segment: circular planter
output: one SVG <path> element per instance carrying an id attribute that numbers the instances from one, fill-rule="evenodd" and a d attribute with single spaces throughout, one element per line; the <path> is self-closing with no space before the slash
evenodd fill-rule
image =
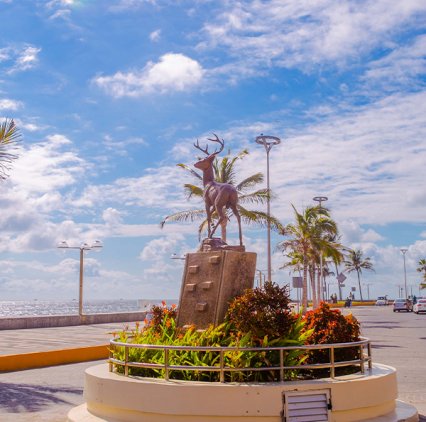
<path id="1" fill-rule="evenodd" d="M 282 414 L 289 411 L 286 407 L 295 396 L 303 401 L 316 393 L 325 394 L 329 407 L 327 420 L 338 422 L 365 421 L 418 421 L 416 408 L 397 401 L 397 390 L 396 369 L 377 363 L 363 374 L 355 374 L 332 379 L 328 378 L 315 380 L 268 383 L 252 383 L 248 384 L 232 383 L 212 383 L 125 377 L 109 371 L 108 364 L 102 364 L 86 369 L 84 394 L 86 403 L 71 410 L 68 415 L 69 422 L 196 422 L 267 422 L 282 422 Z"/>

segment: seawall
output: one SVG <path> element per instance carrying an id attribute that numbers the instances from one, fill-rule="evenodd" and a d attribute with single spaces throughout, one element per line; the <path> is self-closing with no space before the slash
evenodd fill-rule
<path id="1" fill-rule="evenodd" d="M 38 328 L 59 327 L 107 323 L 120 322 L 127 322 L 142 321 L 146 318 L 147 311 L 140 311 L 138 312 L 127 312 L 113 313 L 78 315 L 66 315 L 44 316 L 28 316 L 22 317 L 0 318 L 0 330 L 8 330 L 23 329 Z"/>

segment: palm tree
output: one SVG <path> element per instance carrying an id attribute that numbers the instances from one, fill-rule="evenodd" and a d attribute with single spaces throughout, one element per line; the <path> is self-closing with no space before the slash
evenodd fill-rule
<path id="1" fill-rule="evenodd" d="M 278 248 L 283 251 L 291 251 L 286 255 L 291 257 L 293 265 L 302 265 L 303 273 L 302 305 L 305 311 L 307 307 L 307 276 L 309 271 L 311 280 L 314 306 L 317 307 L 317 296 L 319 299 L 319 292 L 316 291 L 314 280 L 314 272 L 318 265 L 320 253 L 327 255 L 333 256 L 340 253 L 338 250 L 338 244 L 333 241 L 333 236 L 337 236 L 337 228 L 336 224 L 330 217 L 328 209 L 317 206 L 312 206 L 308 207 L 300 214 L 292 204 L 295 215 L 295 223 L 291 223 L 285 226 L 281 234 L 290 238 L 279 243 Z"/>
<path id="2" fill-rule="evenodd" d="M 426 259 L 422 258 L 423 259 L 420 259 L 418 263 L 419 267 L 417 269 L 418 272 L 423 273 L 423 280 L 420 284 L 420 288 L 425 290 L 426 286 Z"/>
<path id="3" fill-rule="evenodd" d="M 267 189 L 259 189 L 253 192 L 248 192 L 249 189 L 264 181 L 263 173 L 256 173 L 237 183 L 236 170 L 236 163 L 248 154 L 248 150 L 243 150 L 234 157 L 226 156 L 220 159 L 216 158 L 213 163 L 213 168 L 215 176 L 215 181 L 222 183 L 228 183 L 233 185 L 237 189 L 238 195 L 238 203 L 237 207 L 243 222 L 247 224 L 256 224 L 262 226 L 266 226 L 269 219 L 272 229 L 279 231 L 282 230 L 282 226 L 278 219 L 272 216 L 268 216 L 266 212 L 248 209 L 241 204 L 264 204 L 271 196 Z M 166 216 L 161 223 L 161 228 L 168 222 L 192 222 L 196 220 L 203 219 L 198 229 L 199 238 L 207 229 L 207 221 L 205 207 L 201 209 L 189 210 L 182 211 Z M 188 199 L 194 197 L 203 199 L 202 175 L 188 165 L 180 163 L 178 166 L 186 171 L 196 179 L 197 184 L 185 184 L 184 189 Z M 221 224 L 222 236 L 222 240 L 226 242 L 226 231 L 227 219 Z M 214 211 L 212 217 L 216 221 L 218 217 Z"/>
<path id="4" fill-rule="evenodd" d="M 21 137 L 19 130 L 15 124 L 13 119 L 7 119 L 2 123 L 0 125 L 0 179 L 3 180 L 7 179 L 11 164 L 18 156 L 12 152 L 15 148 Z"/>
<path id="5" fill-rule="evenodd" d="M 369 257 L 364 258 L 362 250 L 358 249 L 356 250 L 350 250 L 349 252 L 348 259 L 344 261 L 345 267 L 346 267 L 345 271 L 349 273 L 356 271 L 358 279 L 358 282 L 361 302 L 363 300 L 361 287 L 360 276 L 362 273 L 362 269 L 367 270 L 374 271 L 373 265 Z"/>

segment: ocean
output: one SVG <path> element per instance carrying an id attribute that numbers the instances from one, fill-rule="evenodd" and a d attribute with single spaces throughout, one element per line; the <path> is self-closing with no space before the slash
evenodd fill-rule
<path id="1" fill-rule="evenodd" d="M 46 316 L 57 315 L 71 315 L 78 314 L 78 300 L 67 301 L 53 300 L 32 300 L 30 301 L 0 301 L 0 317 Z M 88 301 L 83 303 L 83 312 L 87 314 L 106 313 L 113 313 L 139 311 L 146 311 L 150 310 L 152 306 L 161 304 L 162 299 L 149 299 L 127 300 L 122 299 L 120 300 L 96 300 Z M 177 300 L 166 300 L 167 306 L 177 304 Z"/>

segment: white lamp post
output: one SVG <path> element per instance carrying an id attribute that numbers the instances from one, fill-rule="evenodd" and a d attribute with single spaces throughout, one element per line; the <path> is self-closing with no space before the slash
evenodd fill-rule
<path id="1" fill-rule="evenodd" d="M 320 284 L 319 301 L 320 302 L 325 290 L 324 288 L 325 282 L 324 284 L 323 264 L 323 254 L 321 250 L 320 253 Z M 313 200 L 319 203 L 319 207 L 321 210 L 322 206 L 322 202 L 326 202 L 329 198 L 325 196 L 317 196 L 313 198 Z"/>
<path id="2" fill-rule="evenodd" d="M 404 279 L 405 295 L 406 300 L 408 297 L 407 287 L 406 270 L 406 263 L 405 256 L 408 249 L 404 248 L 402 248 L 401 251 L 403 255 L 404 269 Z"/>
<path id="3" fill-rule="evenodd" d="M 63 249 L 78 249 L 80 252 L 80 259 L 79 282 L 79 316 L 83 316 L 83 284 L 84 262 L 84 251 L 95 250 L 100 250 L 103 246 L 101 241 L 97 240 L 90 245 L 87 243 L 83 243 L 79 246 L 69 246 L 67 242 L 63 241 L 58 244 L 58 248 Z"/>
<path id="4" fill-rule="evenodd" d="M 273 136 L 262 135 L 256 137 L 255 142 L 259 144 L 264 146 L 267 156 L 267 185 L 268 195 L 270 195 L 270 188 L 269 165 L 269 155 L 270 151 L 274 145 L 278 145 L 281 141 L 280 138 Z M 268 218 L 267 225 L 267 250 L 268 260 L 267 264 L 268 268 L 268 281 L 272 281 L 272 275 L 271 252 L 271 226 L 269 218 L 270 218 L 270 197 L 268 196 L 267 203 L 267 214 Z"/>

